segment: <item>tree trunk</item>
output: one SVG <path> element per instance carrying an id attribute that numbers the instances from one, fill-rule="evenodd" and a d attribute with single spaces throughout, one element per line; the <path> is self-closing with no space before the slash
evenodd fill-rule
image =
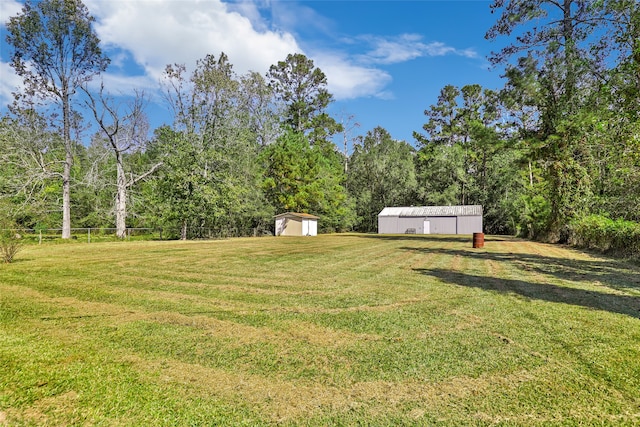
<path id="1" fill-rule="evenodd" d="M 575 0 L 564 0 L 563 7 L 563 11 L 562 30 L 565 47 L 564 58 L 566 70 L 565 85 L 565 96 L 566 104 L 564 107 L 573 110 L 578 106 L 572 104 L 575 93 L 576 83 L 576 76 L 575 63 L 577 59 L 576 56 L 576 45 L 573 22 L 574 17 L 572 15 L 571 7 Z"/>
<path id="2" fill-rule="evenodd" d="M 65 160 L 63 172 L 62 187 L 63 192 L 62 205 L 63 220 L 62 221 L 62 239 L 69 239 L 71 236 L 70 205 L 70 190 L 71 170 L 73 159 L 69 152 L 67 154 Z"/>
<path id="3" fill-rule="evenodd" d="M 63 84 L 62 94 L 63 114 L 63 136 L 65 148 L 65 159 L 63 171 L 63 202 L 62 209 L 63 213 L 62 232 L 62 239 L 69 239 L 71 235 L 70 194 L 71 171 L 73 164 L 73 145 L 70 136 L 70 103 L 66 84 Z"/>
<path id="4" fill-rule="evenodd" d="M 117 184 L 117 191 L 115 203 L 116 219 L 116 236 L 121 239 L 126 238 L 126 195 L 127 185 L 121 153 L 116 151 Z"/>
<path id="5" fill-rule="evenodd" d="M 185 220 L 183 220 L 181 228 L 181 240 L 187 240 L 187 221 Z"/>

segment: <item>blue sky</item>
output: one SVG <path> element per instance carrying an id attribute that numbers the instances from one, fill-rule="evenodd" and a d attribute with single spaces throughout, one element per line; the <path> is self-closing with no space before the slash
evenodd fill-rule
<path id="1" fill-rule="evenodd" d="M 208 54 L 218 55 L 225 52 L 239 75 L 251 70 L 265 74 L 270 65 L 286 58 L 288 53 L 302 52 L 327 74 L 330 91 L 336 99 L 329 110 L 337 120 L 353 115 L 360 126 L 353 134 L 364 134 L 378 125 L 387 129 L 393 137 L 413 144 L 412 131 L 420 131 L 425 121 L 424 110 L 436 102 L 440 89 L 447 84 L 459 86 L 475 83 L 494 89 L 501 88 L 500 70 L 490 69 L 486 56 L 501 46 L 484 40 L 484 34 L 497 18 L 489 10 L 490 0 L 341 1 L 261 0 L 254 1 L 182 0 L 84 0 L 96 21 L 95 28 L 112 63 L 104 77 L 106 88 L 114 94 L 143 90 L 152 98 L 148 110 L 153 127 L 168 121 L 168 110 L 160 95 L 158 82 L 164 66 L 170 63 L 185 63 L 190 71 L 197 60 Z M 4 106 L 9 102 L 11 92 L 20 82 L 7 63 L 9 54 L 3 25 L 0 56 L 0 103 Z M 21 3 L 14 0 L 0 0 L 0 15 L 2 22 L 20 11 Z"/>

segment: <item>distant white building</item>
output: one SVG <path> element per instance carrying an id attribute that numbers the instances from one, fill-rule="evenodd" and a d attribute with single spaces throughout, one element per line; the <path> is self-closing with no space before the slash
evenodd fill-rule
<path id="1" fill-rule="evenodd" d="M 384 234 L 470 234 L 483 232 L 483 208 L 479 205 L 466 205 L 464 206 L 433 206 L 411 207 L 385 207 L 378 215 L 378 234 Z"/>
<path id="2" fill-rule="evenodd" d="M 286 212 L 275 216 L 275 236 L 317 236 L 317 221 L 320 217 L 305 213 Z"/>

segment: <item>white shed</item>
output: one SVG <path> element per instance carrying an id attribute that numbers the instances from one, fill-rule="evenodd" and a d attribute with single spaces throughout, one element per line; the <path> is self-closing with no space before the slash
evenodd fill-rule
<path id="1" fill-rule="evenodd" d="M 320 217 L 305 213 L 286 212 L 275 216 L 275 236 L 317 236 L 317 221 Z"/>
<path id="2" fill-rule="evenodd" d="M 411 207 L 386 207 L 378 214 L 378 234 L 470 234 L 483 232 L 483 208 L 479 205 L 465 205 L 463 206 L 433 206 Z"/>

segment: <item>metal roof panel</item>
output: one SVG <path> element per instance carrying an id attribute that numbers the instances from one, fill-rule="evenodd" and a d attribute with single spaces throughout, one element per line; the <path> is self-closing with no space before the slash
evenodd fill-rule
<path id="1" fill-rule="evenodd" d="M 274 216 L 275 218 L 286 217 L 286 216 L 310 219 L 319 219 L 319 217 L 317 216 L 306 213 L 287 212 L 285 213 L 279 214 Z"/>
<path id="2" fill-rule="evenodd" d="M 407 207 L 386 207 L 380 212 L 378 216 L 421 217 L 436 216 L 482 216 L 483 210 L 481 205 L 462 205 L 460 206 L 429 206 Z"/>

